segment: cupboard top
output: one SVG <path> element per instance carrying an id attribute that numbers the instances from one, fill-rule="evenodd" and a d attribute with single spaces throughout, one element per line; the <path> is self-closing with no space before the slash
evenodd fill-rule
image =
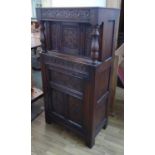
<path id="1" fill-rule="evenodd" d="M 70 7 L 61 8 L 63 7 L 58 8 L 52 7 L 54 8 L 36 8 L 37 18 L 38 20 L 51 21 L 65 21 L 74 22 L 85 23 L 96 24 L 100 24 L 104 19 L 108 17 L 109 19 L 112 18 L 112 19 L 117 17 L 119 14 L 120 10 L 118 9 L 105 8 L 97 7 L 80 7 L 76 8 Z"/>

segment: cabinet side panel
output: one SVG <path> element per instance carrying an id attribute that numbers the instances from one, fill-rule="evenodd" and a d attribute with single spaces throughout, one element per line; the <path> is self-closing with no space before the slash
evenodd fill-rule
<path id="1" fill-rule="evenodd" d="M 115 20 L 109 20 L 106 22 L 106 26 L 103 28 L 105 28 L 104 30 L 104 34 L 103 38 L 104 40 L 103 45 L 104 43 L 103 48 L 102 52 L 103 52 L 102 60 L 106 60 L 107 58 L 112 57 L 113 50 L 114 40 L 114 32 L 115 24 Z"/>
<path id="2" fill-rule="evenodd" d="M 99 67 L 96 73 L 96 93 L 95 91 L 96 95 L 95 94 L 96 98 L 95 113 L 95 121 L 94 126 L 95 124 L 96 135 L 100 129 L 104 126 L 107 120 L 108 101 L 109 93 L 110 74 L 111 70 L 111 62 L 110 59 L 108 63 L 103 63 L 100 68 Z"/>
<path id="3" fill-rule="evenodd" d="M 103 71 L 99 73 L 98 74 L 97 78 L 96 82 L 97 80 L 96 85 L 97 90 L 96 93 L 97 99 L 101 98 L 102 96 L 103 95 L 108 91 L 109 85 L 110 72 L 110 68 L 108 68 Z"/>

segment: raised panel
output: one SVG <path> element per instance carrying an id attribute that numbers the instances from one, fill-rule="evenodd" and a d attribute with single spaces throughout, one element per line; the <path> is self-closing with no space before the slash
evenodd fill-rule
<path id="1" fill-rule="evenodd" d="M 82 100 L 80 100 L 74 97 L 70 96 L 69 95 L 68 108 L 68 112 L 69 120 L 70 120 L 81 125 L 82 125 L 83 114 L 82 113 Z"/>
<path id="2" fill-rule="evenodd" d="M 59 22 L 51 22 L 51 29 L 50 33 L 51 32 L 50 34 L 51 38 L 51 42 L 52 50 L 60 50 L 60 35 L 61 31 L 60 33 L 61 27 L 61 23 Z"/>
<path id="3" fill-rule="evenodd" d="M 61 28 L 61 52 L 68 54 L 75 55 L 81 55 L 83 53 L 81 41 L 82 42 L 83 38 L 81 37 L 83 34 L 82 30 L 83 28 L 82 24 L 72 23 L 67 22 L 63 22 Z"/>
<path id="4" fill-rule="evenodd" d="M 51 93 L 52 101 L 51 103 L 52 107 L 52 111 L 50 112 L 55 113 L 64 118 L 65 120 L 70 121 L 72 122 L 70 123 L 76 124 L 74 123 L 81 125 L 82 125 L 83 115 L 82 103 L 82 99 L 79 99 L 65 93 L 60 91 L 55 90 L 57 89 L 52 89 L 52 95 Z"/>
<path id="5" fill-rule="evenodd" d="M 62 41 L 63 43 L 63 47 L 66 48 L 77 49 L 79 44 L 78 45 L 79 41 L 79 32 L 78 27 L 63 27 L 63 31 L 62 34 L 63 32 L 63 37 Z"/>
<path id="6" fill-rule="evenodd" d="M 87 24 L 85 26 L 85 56 L 90 57 L 91 53 L 91 36 L 92 30 L 91 25 Z"/>
<path id="7" fill-rule="evenodd" d="M 50 26 L 50 22 L 47 22 L 43 25 L 45 25 L 45 29 L 46 41 L 47 50 L 51 50 L 51 45 L 50 40 L 51 42 L 51 36 L 49 35 L 50 33 L 51 27 Z"/>
<path id="8" fill-rule="evenodd" d="M 65 109 L 66 105 L 65 105 L 67 98 L 66 99 L 66 94 L 63 93 L 59 91 L 53 89 L 52 92 L 51 97 L 52 95 L 52 101 L 51 105 L 52 103 L 52 108 L 53 112 L 55 112 L 63 116 L 65 115 Z"/>
<path id="9" fill-rule="evenodd" d="M 103 45 L 104 47 L 103 60 L 105 60 L 110 57 L 112 57 L 113 50 L 114 40 L 114 34 L 115 22 L 114 20 L 110 20 L 105 24 L 107 24 L 106 28 L 104 30 L 104 34 L 103 38 L 105 39 L 104 41 L 104 45 Z"/>
<path id="10" fill-rule="evenodd" d="M 96 95 L 97 93 L 97 99 L 98 99 L 108 91 L 109 87 L 109 83 L 110 71 L 110 67 L 108 67 L 108 68 L 104 70 L 100 73 L 98 74 L 96 82 L 97 91 Z"/>
<path id="11" fill-rule="evenodd" d="M 95 118 L 95 122 L 96 130 L 100 125 L 106 118 L 106 112 L 107 110 L 106 105 L 107 107 L 106 103 L 107 105 L 108 95 L 105 95 L 105 97 L 102 101 L 101 99 L 101 102 L 96 105 L 96 109 L 95 112 L 96 110 L 95 115 L 96 113 Z"/>

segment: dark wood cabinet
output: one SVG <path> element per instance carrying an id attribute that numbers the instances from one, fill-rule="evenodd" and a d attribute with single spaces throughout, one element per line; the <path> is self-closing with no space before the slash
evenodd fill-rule
<path id="1" fill-rule="evenodd" d="M 43 52 L 41 54 L 41 62 L 43 85 L 45 108 L 45 118 L 47 123 L 57 122 L 65 126 L 79 134 L 85 139 L 87 146 L 92 147 L 95 142 L 95 137 L 99 131 L 107 126 L 108 118 L 108 104 L 111 93 L 110 89 L 111 79 L 111 69 L 113 61 L 113 56 L 117 43 L 117 38 L 119 18 L 119 9 L 112 9 L 93 7 L 86 7 L 84 8 L 37 8 L 37 18 L 40 22 L 41 28 L 41 40 Z"/>

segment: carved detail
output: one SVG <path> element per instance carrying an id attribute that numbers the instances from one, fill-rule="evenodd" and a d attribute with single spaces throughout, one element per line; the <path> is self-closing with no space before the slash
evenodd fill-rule
<path id="1" fill-rule="evenodd" d="M 74 49 L 78 48 L 78 33 L 76 28 L 65 28 L 63 32 L 63 36 L 64 46 L 70 48 Z"/>
<path id="2" fill-rule="evenodd" d="M 42 21 L 41 24 L 41 40 L 44 52 L 46 52 L 46 46 L 47 44 L 48 53 L 41 54 L 42 71 L 45 102 L 45 110 L 46 122 L 50 123 L 52 121 L 60 123 L 78 133 L 85 139 L 86 143 L 91 148 L 95 142 L 95 137 L 101 129 L 101 128 L 107 124 L 108 110 L 109 99 L 112 95 L 110 78 L 111 74 L 112 61 L 111 57 L 113 50 L 115 38 L 119 22 L 119 10 L 94 7 L 88 7 L 84 8 L 37 8 L 37 19 Z M 70 44 L 66 47 L 65 46 L 63 33 L 65 28 L 76 28 L 78 35 L 78 49 L 67 48 Z M 66 85 L 65 81 L 74 83 L 81 86 L 76 86 L 73 84 L 67 83 Z M 108 90 L 109 92 L 106 99 L 103 96 Z M 71 57 L 70 52 L 79 54 Z M 82 92 L 78 90 L 73 89 L 73 85 L 77 89 L 82 89 Z M 106 27 L 102 27 L 102 22 L 106 24 Z M 102 47 L 103 42 L 107 47 Z M 103 63 L 105 59 L 107 59 L 107 63 Z M 44 40 L 48 40 L 46 45 Z M 93 61 L 89 61 L 91 56 Z M 78 82 L 73 80 L 78 78 Z M 55 74 L 54 72 L 57 72 L 61 74 Z M 46 33 L 46 36 L 44 33 L 44 28 Z M 86 58 L 87 54 L 90 56 Z M 91 65 L 90 62 L 94 62 Z M 99 54 L 101 50 L 100 57 Z M 69 54 L 66 52 L 69 51 Z M 44 27 L 45 22 L 45 28 Z"/>
<path id="3" fill-rule="evenodd" d="M 98 61 L 99 55 L 99 51 L 98 53 L 99 49 L 99 30 L 98 32 L 99 26 L 97 25 L 95 26 L 94 26 L 92 34 L 91 50 L 91 56 L 94 64 L 95 62 L 96 64 L 97 59 Z"/>
<path id="4" fill-rule="evenodd" d="M 46 53 L 47 52 L 46 47 L 46 43 L 45 32 L 45 28 L 44 23 L 42 20 L 40 23 L 40 32 L 41 30 L 40 36 L 41 46 L 44 53 Z"/>
<path id="5" fill-rule="evenodd" d="M 75 9 L 51 9 L 53 10 L 49 9 L 44 9 L 42 13 L 42 18 L 46 18 L 47 19 L 51 18 L 62 19 L 84 19 L 86 20 L 90 18 L 90 9 L 79 9 L 73 8 Z"/>

